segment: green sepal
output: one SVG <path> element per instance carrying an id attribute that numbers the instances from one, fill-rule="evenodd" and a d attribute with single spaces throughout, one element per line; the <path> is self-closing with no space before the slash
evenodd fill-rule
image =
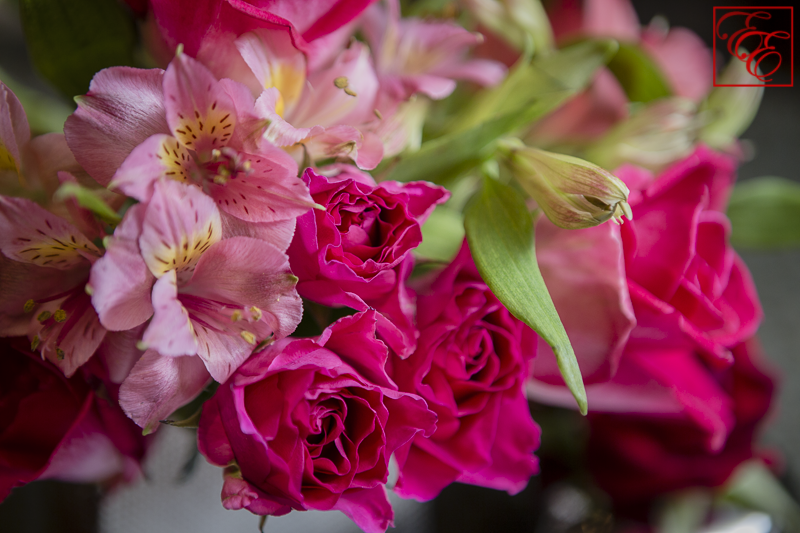
<path id="1" fill-rule="evenodd" d="M 75 199 L 80 206 L 92 212 L 99 218 L 107 223 L 117 225 L 121 220 L 120 215 L 107 205 L 103 199 L 94 191 L 74 182 L 65 182 L 54 192 L 54 199 L 60 201 L 70 198 Z"/>

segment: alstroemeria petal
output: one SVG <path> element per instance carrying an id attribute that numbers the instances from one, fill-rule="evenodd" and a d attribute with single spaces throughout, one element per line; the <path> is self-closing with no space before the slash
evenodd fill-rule
<path id="1" fill-rule="evenodd" d="M 30 131 L 26 115 L 16 95 L 0 81 L 0 171 L 7 169 L 19 171 L 21 164 L 21 149 L 30 139 Z"/>
<path id="2" fill-rule="evenodd" d="M 91 242 L 71 224 L 65 220 L 49 212 L 30 200 L 22 198 L 0 197 L 0 250 L 8 257 L 18 261 L 61 270 L 67 270 L 83 265 L 90 266 L 87 256 L 99 256 L 100 252 L 95 245 Z"/>
<path id="3" fill-rule="evenodd" d="M 274 245 L 281 251 L 285 252 L 291 243 L 295 232 L 296 219 L 285 220 L 274 222 L 250 223 L 237 218 L 224 212 L 220 212 L 223 230 L 223 238 L 228 238 L 238 236 L 250 237 L 262 240 Z"/>
<path id="4" fill-rule="evenodd" d="M 103 185 L 108 184 L 115 172 L 134 148 L 153 134 L 169 132 L 164 113 L 164 102 L 162 86 L 163 71 L 159 69 L 145 70 L 123 67 L 113 67 L 98 72 L 93 79 L 87 94 L 78 98 L 78 110 L 66 120 L 64 131 L 68 144 L 81 165 L 94 178 Z"/>
<path id="5" fill-rule="evenodd" d="M 202 362 L 198 357 L 166 357 L 153 350 L 149 350 L 144 353 L 120 388 L 120 405 L 130 418 L 148 432 L 152 431 L 160 421 L 168 416 L 178 408 L 195 398 L 203 389 L 211 378 Z"/>
<path id="6" fill-rule="evenodd" d="M 195 187 L 169 180 L 154 183 L 154 193 L 148 205 L 139 242 L 142 255 L 149 269 L 157 278 L 174 269 L 182 276 L 188 276 L 191 272 L 202 254 L 221 237 L 221 222 L 219 213 L 212 199 Z"/>
<path id="7" fill-rule="evenodd" d="M 181 182 L 189 182 L 191 174 L 195 166 L 190 151 L 173 137 L 165 134 L 157 134 L 150 137 L 132 151 L 114 175 L 109 187 L 118 189 L 125 194 L 143 202 L 148 201 L 152 195 L 154 182 L 160 178 L 173 180 Z"/>
<path id="8" fill-rule="evenodd" d="M 154 349 L 166 356 L 175 356 L 196 355 L 198 347 L 198 343 L 191 320 L 187 311 L 178 299 L 175 270 L 168 272 L 156 281 L 152 293 L 152 302 L 154 310 L 153 319 L 144 334 L 142 340 L 147 347 Z"/>
<path id="9" fill-rule="evenodd" d="M 117 228 L 107 247 L 105 255 L 92 266 L 89 283 L 92 288 L 92 303 L 99 315 L 101 323 L 110 331 L 121 331 L 128 330 L 141 324 L 154 314 L 150 298 L 150 293 L 155 279 L 139 253 L 138 241 L 146 208 L 145 204 L 137 204 L 128 210 L 122 222 Z"/>
<path id="10" fill-rule="evenodd" d="M 232 136 L 237 123 L 236 109 L 231 98 L 208 69 L 200 63 L 181 52 L 170 64 L 164 76 L 164 92 L 167 121 L 174 136 L 186 147 L 201 153 L 226 146 Z"/>
<path id="11" fill-rule="evenodd" d="M 279 339 L 293 332 L 300 320 L 302 313 L 302 302 L 295 290 L 296 278 L 291 272 L 287 256 L 269 243 L 245 237 L 234 237 L 215 244 L 202 256 L 189 283 L 182 287 L 181 292 L 210 300 L 240 305 L 244 307 L 257 306 L 263 313 L 263 318 Z"/>
<path id="12" fill-rule="evenodd" d="M 272 222 L 297 218 L 316 205 L 302 180 L 282 166 L 274 163 L 268 158 L 258 155 L 241 154 L 248 159 L 252 166 L 249 174 L 241 173 L 223 184 L 209 183 L 209 192 L 222 210 L 238 218 L 251 222 Z"/>

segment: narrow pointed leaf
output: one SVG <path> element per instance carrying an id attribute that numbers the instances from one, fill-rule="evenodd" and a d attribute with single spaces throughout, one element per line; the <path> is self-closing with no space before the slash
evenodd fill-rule
<path id="1" fill-rule="evenodd" d="M 20 14 L 31 58 L 38 71 L 62 93 L 69 98 L 86 93 L 93 75 L 103 68 L 119 65 L 131 65 L 135 62 L 133 53 L 136 42 L 135 24 L 131 15 L 118 0 L 20 0 Z"/>
<path id="2" fill-rule="evenodd" d="M 587 413 L 587 398 L 575 355 L 540 272 L 535 255 L 533 221 L 522 196 L 512 188 L 490 178 L 484 178 L 483 189 L 473 197 L 465 212 L 465 229 L 471 252 L 481 276 L 494 293 L 512 314 L 532 328 L 552 347 L 565 382 L 575 398 L 582 414 Z"/>
<path id="3" fill-rule="evenodd" d="M 736 186 L 733 192 L 728 210 L 728 214 L 732 224 L 732 243 L 736 246 L 766 249 L 796 247 L 800 246 L 800 183 L 777 177 L 762 177 L 744 182 Z"/>

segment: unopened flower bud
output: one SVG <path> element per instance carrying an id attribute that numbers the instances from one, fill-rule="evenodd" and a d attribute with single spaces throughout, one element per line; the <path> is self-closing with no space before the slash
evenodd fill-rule
<path id="1" fill-rule="evenodd" d="M 538 204 L 549 219 L 555 224 L 566 229 L 577 229 L 595 226 L 610 219 L 621 224 L 623 215 L 631 220 L 632 215 L 627 199 L 629 190 L 623 182 L 605 170 L 593 164 L 575 157 L 548 152 L 519 144 L 506 147 L 509 163 L 514 176 L 523 188 Z"/>
<path id="2" fill-rule="evenodd" d="M 615 168 L 624 163 L 631 163 L 658 172 L 670 164 L 687 156 L 694 149 L 700 124 L 696 114 L 696 107 L 692 101 L 677 97 L 658 100 L 637 109 L 632 116 L 618 125 L 587 151 L 587 158 L 604 168 Z"/>
<path id="3" fill-rule="evenodd" d="M 536 0 L 463 0 L 464 4 L 477 20 L 481 24 L 519 51 L 525 50 L 527 46 L 532 45 L 537 52 L 553 49 L 554 38 L 548 17 L 540 1 Z"/>

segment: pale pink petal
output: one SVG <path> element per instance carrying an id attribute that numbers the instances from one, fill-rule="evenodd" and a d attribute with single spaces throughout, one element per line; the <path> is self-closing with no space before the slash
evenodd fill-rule
<path id="1" fill-rule="evenodd" d="M 76 181 L 83 186 L 97 190 L 99 185 L 77 162 L 66 141 L 65 136 L 61 133 L 49 133 L 32 138 L 25 148 L 22 153 L 25 178 L 27 185 L 30 189 L 38 189 L 51 196 L 61 184 L 59 174 L 64 171 L 73 175 Z"/>
<path id="2" fill-rule="evenodd" d="M 249 356 L 252 352 L 255 346 L 245 341 L 242 337 L 208 329 L 198 325 L 195 329 L 198 341 L 198 347 L 197 354 L 204 363 L 206 368 L 214 380 L 223 384 Z"/>
<path id="3" fill-rule="evenodd" d="M 65 134 L 67 142 L 79 162 L 93 178 L 104 185 L 108 184 L 114 173 L 133 149 L 153 134 L 169 132 L 165 116 L 162 86 L 163 71 L 158 69 L 144 70 L 125 67 L 114 67 L 98 72 L 93 79 L 87 94 L 77 98 L 79 108 L 65 122 Z"/>
<path id="4" fill-rule="evenodd" d="M 68 270 L 82 266 L 89 266 L 91 260 L 100 255 L 98 248 L 71 224 L 65 220 L 49 212 L 30 200 L 21 198 L 0 197 L 0 251 L 8 257 L 14 260 L 60 270 Z"/>
<path id="5" fill-rule="evenodd" d="M 666 76 L 669 83 L 675 94 L 698 102 L 710 91 L 712 81 L 708 73 L 712 71 L 713 65 L 711 51 L 697 34 L 685 28 L 673 28 L 665 35 L 659 29 L 648 27 L 642 34 L 642 46 L 655 60 Z"/>
<path id="6" fill-rule="evenodd" d="M 637 15 L 629 0 L 585 0 L 584 4 L 583 21 L 584 32 L 588 35 L 599 37 L 609 37 L 630 42 L 638 42 L 640 33 L 640 27 Z"/>
<path id="7" fill-rule="evenodd" d="M 170 180 L 156 182 L 153 196 L 148 204 L 139 241 L 140 250 L 146 264 L 155 277 L 159 277 L 170 270 L 177 270 L 180 279 L 188 277 L 202 254 L 221 237 L 221 222 L 219 213 L 212 199 L 193 186 Z"/>
<path id="8" fill-rule="evenodd" d="M 378 88 L 378 81 L 372 65 L 369 49 L 361 43 L 354 43 L 338 57 L 331 67 L 309 75 L 309 85 L 314 89 L 306 92 L 291 115 L 285 117 L 294 127 L 332 126 L 340 124 L 359 125 L 373 118 L 374 104 Z M 341 77 L 346 77 L 350 94 L 334 85 L 334 80 Z"/>
<path id="9" fill-rule="evenodd" d="M 189 283 L 180 290 L 184 294 L 189 294 L 205 299 L 239 305 L 245 307 L 255 306 L 263 310 L 263 318 L 279 339 L 293 332 L 300 320 L 302 313 L 302 302 L 295 290 L 297 278 L 291 274 L 287 256 L 269 243 L 245 237 L 235 237 L 213 244 L 201 258 Z"/>
<path id="10" fill-rule="evenodd" d="M 145 328 L 144 324 L 133 329 L 119 332 L 108 331 L 96 353 L 103 362 L 112 383 L 120 384 L 124 381 L 140 358 L 143 352 L 137 348 L 137 344 L 140 339 Z"/>
<path id="11" fill-rule="evenodd" d="M 25 112 L 16 96 L 7 86 L 0 82 L 0 171 L 10 169 L 19 172 L 22 162 L 21 154 L 23 146 L 30 140 L 30 130 Z"/>
<path id="12" fill-rule="evenodd" d="M 152 296 L 152 304 L 154 309 L 153 318 L 145 331 L 142 339 L 145 345 L 157 351 L 164 356 L 181 356 L 196 355 L 198 348 L 198 341 L 189 314 L 178 298 L 175 272 L 174 270 L 167 273 L 157 280 L 153 287 Z"/>
<path id="13" fill-rule="evenodd" d="M 117 228 L 107 247 L 105 255 L 92 266 L 89 283 L 92 289 L 92 303 L 99 315 L 101 323 L 110 331 L 121 331 L 130 329 L 144 323 L 153 313 L 150 295 L 155 279 L 143 259 L 139 251 L 138 241 L 146 208 L 145 204 L 137 204 L 128 210 L 122 222 Z"/>
<path id="14" fill-rule="evenodd" d="M 190 151 L 170 135 L 162 134 L 157 134 L 150 137 L 135 148 L 125 160 L 115 174 L 108 186 L 142 202 L 148 201 L 153 193 L 153 184 L 160 179 L 170 179 L 182 182 L 189 182 L 196 165 Z"/>
<path id="15" fill-rule="evenodd" d="M 296 144 L 311 136 L 318 135 L 324 131 L 323 126 L 314 126 L 306 128 L 296 128 L 277 113 L 276 108 L 280 94 L 277 88 L 267 88 L 257 100 L 255 108 L 258 115 L 269 122 L 263 133 L 263 138 L 277 146 L 285 147 Z"/>
<path id="16" fill-rule="evenodd" d="M 167 418 L 170 414 L 196 397 L 211 379 L 201 360 L 196 357 L 166 357 L 153 350 L 147 350 L 136 364 L 120 388 L 120 405 L 129 417 L 147 432 L 155 430 L 159 421 Z"/>
<path id="17" fill-rule="evenodd" d="M 223 212 L 221 213 L 222 227 L 222 234 L 225 239 L 236 236 L 251 237 L 265 241 L 273 245 L 281 251 L 285 253 L 291 243 L 294 235 L 296 223 L 296 219 L 265 223 L 249 223 Z"/>
<path id="18" fill-rule="evenodd" d="M 251 222 L 275 222 L 283 220 L 295 219 L 309 211 L 315 204 L 302 180 L 293 173 L 282 166 L 274 163 L 268 158 L 261 155 L 240 154 L 251 162 L 251 169 L 246 173 L 239 173 L 234 179 L 230 179 L 223 184 L 209 183 L 208 187 L 209 193 L 217 203 L 220 209 L 240 219 Z"/>
<path id="19" fill-rule="evenodd" d="M 164 76 L 164 95 L 167 122 L 173 135 L 185 146 L 200 153 L 206 153 L 214 149 L 220 149 L 228 144 L 237 125 L 236 109 L 230 96 L 207 68 L 197 61 L 185 54 L 179 54 L 170 64 Z"/>
<path id="20" fill-rule="evenodd" d="M 83 309 L 75 313 L 76 316 L 68 316 L 67 321 L 63 326 L 55 344 L 51 346 L 45 344 L 43 355 L 61 369 L 67 377 L 72 376 L 77 369 L 88 361 L 98 348 L 106 335 L 106 329 L 102 327 L 96 312 L 90 305 L 86 305 Z M 88 296 L 83 294 L 80 298 L 86 298 L 88 303 Z M 60 354 L 55 349 L 55 345 L 61 350 Z"/>
<path id="21" fill-rule="evenodd" d="M 346 157 L 352 159 L 361 169 L 370 170 L 379 163 L 383 155 L 383 145 L 379 138 L 372 134 L 365 135 L 352 126 L 340 125 L 325 129 L 323 133 L 306 139 L 303 144 L 312 160 Z"/>

